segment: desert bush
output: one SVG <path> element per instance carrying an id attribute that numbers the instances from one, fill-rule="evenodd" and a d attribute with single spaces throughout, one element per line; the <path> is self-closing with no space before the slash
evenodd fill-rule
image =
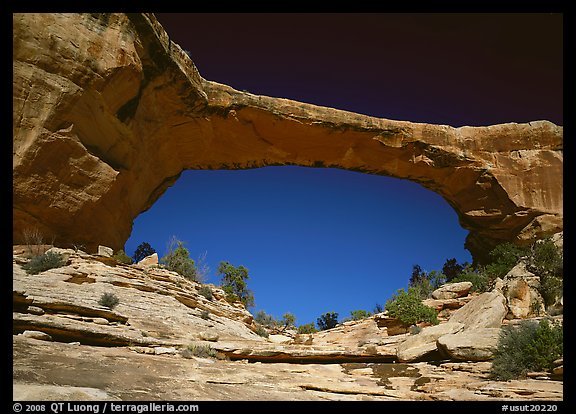
<path id="1" fill-rule="evenodd" d="M 268 338 L 269 336 L 269 334 L 267 330 L 262 325 L 258 324 L 257 325 L 255 332 L 258 335 L 262 337 Z"/>
<path id="2" fill-rule="evenodd" d="M 201 313 L 200 317 L 205 320 L 211 319 L 210 318 L 210 312 L 206 310 L 203 310 Z"/>
<path id="3" fill-rule="evenodd" d="M 23 241 L 26 246 L 26 256 L 30 258 L 41 255 L 44 251 L 44 241 L 42 233 L 36 228 L 25 228 L 22 232 L 22 237 Z"/>
<path id="4" fill-rule="evenodd" d="M 190 280 L 194 281 L 198 281 L 197 273 L 194 260 L 190 258 L 189 251 L 184 246 L 183 242 L 174 238 L 172 238 L 169 245 L 168 252 L 161 260 L 167 270 L 173 271 Z"/>
<path id="5" fill-rule="evenodd" d="M 119 299 L 116 295 L 112 293 L 106 292 L 100 298 L 98 302 L 101 306 L 108 307 L 109 309 L 113 309 L 119 303 Z"/>
<path id="6" fill-rule="evenodd" d="M 181 355 L 186 358 L 190 358 L 193 356 L 203 358 L 217 358 L 218 352 L 209 345 L 207 344 L 191 344 L 182 351 Z"/>
<path id="7" fill-rule="evenodd" d="M 29 274 L 36 274 L 50 269 L 62 267 L 62 266 L 66 265 L 66 261 L 62 255 L 58 253 L 51 252 L 47 252 L 37 256 L 32 257 L 29 262 L 23 265 L 22 268 Z"/>
<path id="8" fill-rule="evenodd" d="M 348 319 L 356 321 L 357 320 L 361 320 L 369 317 L 372 316 L 372 313 L 368 311 L 364 310 L 355 310 L 350 312 L 350 318 Z"/>
<path id="9" fill-rule="evenodd" d="M 313 322 L 309 323 L 298 326 L 297 331 L 298 334 L 311 334 L 317 332 L 317 330 Z"/>
<path id="10" fill-rule="evenodd" d="M 133 259 L 127 255 L 126 254 L 123 249 L 118 251 L 111 257 L 114 259 L 118 262 L 124 264 L 128 264 L 128 265 L 133 263 Z"/>
<path id="11" fill-rule="evenodd" d="M 334 312 L 328 312 L 323 314 L 318 318 L 316 323 L 317 323 L 319 330 L 324 330 L 331 329 L 337 326 L 338 322 L 338 313 Z"/>
<path id="12" fill-rule="evenodd" d="M 438 324 L 437 313 L 434 309 L 422 304 L 421 297 L 417 289 L 413 287 L 409 287 L 407 292 L 403 289 L 398 290 L 386 303 L 385 308 L 388 312 L 390 316 L 397 318 L 404 323 L 409 325 L 418 323 L 419 322 L 427 322 L 435 324 Z"/>
<path id="13" fill-rule="evenodd" d="M 422 270 L 419 265 L 414 265 L 412 273 L 409 282 L 409 287 L 415 289 L 421 299 L 425 299 L 431 296 L 432 292 L 446 282 L 446 276 L 442 273 L 434 270 L 428 273 Z"/>
<path id="14" fill-rule="evenodd" d="M 553 361 L 563 356 L 563 329 L 561 324 L 552 324 L 544 319 L 539 322 L 531 321 L 522 321 L 518 326 L 509 326 L 502 328 L 496 353 L 492 363 L 491 376 L 498 380 L 507 380 L 521 378 L 525 376 L 527 372 L 548 370 L 553 368 Z"/>
<path id="15" fill-rule="evenodd" d="M 282 327 L 282 330 L 285 330 L 295 325 L 296 317 L 295 315 L 289 312 L 287 312 L 283 314 L 282 318 L 279 322 Z"/>
<path id="16" fill-rule="evenodd" d="M 263 326 L 270 328 L 276 327 L 279 325 L 279 321 L 277 320 L 271 315 L 267 313 L 263 310 L 259 310 L 254 316 L 254 318 L 255 322 Z"/>
<path id="17" fill-rule="evenodd" d="M 206 298 L 207 300 L 212 301 L 214 297 L 212 291 L 210 287 L 206 285 L 202 285 L 199 290 L 198 293 Z"/>

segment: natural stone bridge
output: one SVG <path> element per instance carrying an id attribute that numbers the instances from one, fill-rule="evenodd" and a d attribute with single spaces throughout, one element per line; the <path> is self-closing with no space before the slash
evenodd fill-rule
<path id="1" fill-rule="evenodd" d="M 174 42 L 151 14 L 14 14 L 13 91 L 13 242 L 22 243 L 22 232 L 35 227 L 57 245 L 83 244 L 90 250 L 100 243 L 120 250 L 131 233 L 133 220 L 154 203 L 185 169 L 237 169 L 279 165 L 332 167 L 411 180 L 443 196 L 458 214 L 461 226 L 470 231 L 466 246 L 478 260 L 489 248 L 506 239 L 520 244 L 563 229 L 563 128 L 546 121 L 478 127 L 454 127 L 381 119 L 289 100 L 248 94 L 202 78 L 188 55 Z"/>

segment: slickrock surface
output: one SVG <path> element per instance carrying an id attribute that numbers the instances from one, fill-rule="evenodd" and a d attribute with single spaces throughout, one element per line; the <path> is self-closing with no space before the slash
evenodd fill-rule
<path id="1" fill-rule="evenodd" d="M 15 400 L 408 400 L 563 400 L 563 384 L 562 380 L 538 379 L 498 382 L 488 379 L 490 362 L 455 362 L 444 358 L 431 362 L 399 363 L 396 356 L 400 345 L 420 335 L 405 333 L 389 335 L 386 327 L 380 327 L 375 318 L 346 322 L 330 330 L 297 337 L 287 343 L 277 343 L 254 334 L 253 316 L 239 304 L 225 302 L 223 290 L 210 285 L 214 298 L 209 300 L 199 293 L 200 284 L 156 266 L 120 265 L 111 258 L 71 251 L 59 251 L 68 255 L 68 265 L 30 276 L 20 267 L 27 262 L 23 249 L 15 246 L 13 260 L 13 394 Z M 459 339 L 455 335 L 441 344 L 458 359 L 470 350 L 470 338 Z M 186 351 L 191 345 L 212 347 L 216 358 L 200 358 Z M 111 309 L 97 303 L 104 292 L 118 296 L 119 303 Z M 563 371 L 563 361 L 558 362 L 557 374 Z M 481 294 L 467 302 L 472 307 Z"/>
<path id="2" fill-rule="evenodd" d="M 338 168 L 413 180 L 443 196 L 458 214 L 461 225 L 470 232 L 466 246 L 478 260 L 502 239 L 522 243 L 563 229 L 563 128 L 541 119 L 523 125 L 513 123 L 479 127 L 455 127 L 381 119 L 279 98 L 254 95 L 203 79 L 190 57 L 173 41 L 151 14 L 143 14 L 17 13 L 13 15 L 13 217 L 13 235 L 16 243 L 22 242 L 24 230 L 35 228 L 59 246 L 83 245 L 92 253 L 99 243 L 119 250 L 129 236 L 134 218 L 147 209 L 173 184 L 184 169 L 235 169 L 282 165 Z"/>

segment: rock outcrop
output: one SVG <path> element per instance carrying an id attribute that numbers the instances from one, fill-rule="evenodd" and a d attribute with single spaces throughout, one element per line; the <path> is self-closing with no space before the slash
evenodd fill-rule
<path id="1" fill-rule="evenodd" d="M 443 196 L 458 214 L 461 225 L 470 232 L 466 245 L 478 261 L 489 248 L 502 241 L 523 243 L 563 229 L 563 128 L 543 120 L 522 124 L 513 123 L 480 127 L 455 127 L 388 120 L 277 98 L 254 95 L 203 79 L 188 55 L 172 41 L 152 14 L 49 14 L 15 13 L 13 19 L 13 235 L 16 243 L 22 242 L 25 229 L 35 228 L 60 247 L 83 245 L 92 253 L 100 243 L 119 251 L 131 233 L 133 219 L 151 206 L 185 169 L 235 169 L 282 165 L 338 168 L 412 180 Z"/>
<path id="2" fill-rule="evenodd" d="M 558 401 L 563 399 L 563 361 L 559 359 L 552 373 L 541 373 L 528 379 L 503 382 L 489 380 L 490 362 L 475 362 L 488 356 L 492 349 L 488 333 L 498 328 L 465 329 L 465 323 L 449 322 L 423 329 L 419 334 L 388 335 L 387 328 L 379 327 L 375 317 L 346 322 L 332 329 L 296 338 L 290 343 L 276 343 L 255 334 L 251 315 L 242 307 L 227 303 L 223 290 L 211 285 L 212 301 L 203 296 L 199 284 L 157 266 L 126 265 L 109 258 L 76 251 L 51 248 L 53 252 L 67 255 L 67 265 L 32 275 L 21 269 L 27 261 L 25 248 L 14 247 L 13 267 L 13 400 L 294 400 L 526 400 Z M 431 363 L 422 362 L 400 363 L 396 356 L 399 346 L 410 341 L 419 341 L 425 337 L 432 340 L 419 344 L 428 353 L 433 347 L 450 355 L 451 361 L 442 356 Z M 99 300 L 103 293 L 113 293 L 120 301 L 112 308 L 102 305 Z M 213 358 L 192 353 L 190 345 L 213 351 Z M 476 294 L 469 303 L 482 297 Z"/>

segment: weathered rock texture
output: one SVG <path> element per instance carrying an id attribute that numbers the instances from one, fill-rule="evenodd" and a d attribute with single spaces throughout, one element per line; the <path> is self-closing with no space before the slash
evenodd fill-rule
<path id="1" fill-rule="evenodd" d="M 563 360 L 558 361 L 552 382 L 550 373 L 539 373 L 536 379 L 500 382 L 488 378 L 490 363 L 475 361 L 490 358 L 494 347 L 493 335 L 499 328 L 465 329 L 466 323 L 446 323 L 425 328 L 418 334 L 389 335 L 386 328 L 378 326 L 376 318 L 345 322 L 333 329 L 295 337 L 292 343 L 279 344 L 255 334 L 251 315 L 243 307 L 228 303 L 222 290 L 210 285 L 214 299 L 209 300 L 201 294 L 200 285 L 172 272 L 153 266 L 123 265 L 110 258 L 71 251 L 58 250 L 69 257 L 66 266 L 28 275 L 21 266 L 28 261 L 24 248 L 15 247 L 13 259 L 13 399 L 18 400 L 373 400 L 557 400 L 563 400 Z M 428 353 L 437 347 L 451 357 L 448 362 L 443 355 L 432 363 L 399 363 L 396 356 L 400 349 L 414 355 L 418 352 Z M 216 351 L 216 358 L 199 357 L 188 351 L 191 344 L 209 346 Z M 111 309 L 101 305 L 98 300 L 106 291 L 119 297 L 119 303 Z M 410 342 L 414 347 L 411 351 L 404 346 Z"/>
<path id="2" fill-rule="evenodd" d="M 283 99 L 252 95 L 202 78 L 189 56 L 168 35 L 151 14 L 13 14 L 13 236 L 20 243 L 25 228 L 36 228 L 58 245 L 82 244 L 92 252 L 99 243 L 119 250 L 130 235 L 133 219 L 151 206 L 185 169 L 236 169 L 280 165 L 339 168 L 412 180 L 443 196 L 458 214 L 462 226 L 470 231 L 466 246 L 478 260 L 486 249 L 503 240 L 522 242 L 563 229 L 563 128 L 546 121 L 478 127 L 455 127 L 388 120 Z"/>

